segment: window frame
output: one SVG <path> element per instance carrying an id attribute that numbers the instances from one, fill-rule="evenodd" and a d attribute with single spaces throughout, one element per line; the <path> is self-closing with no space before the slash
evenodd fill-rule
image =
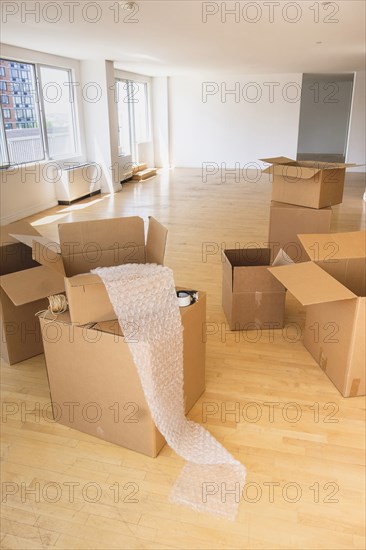
<path id="1" fill-rule="evenodd" d="M 81 148 L 79 122 L 77 114 L 76 97 L 74 86 L 74 71 L 72 68 L 43 63 L 14 60 L 6 56 L 1 56 L 1 59 L 9 63 L 10 77 L 10 83 L 21 85 L 22 83 L 17 83 L 12 81 L 12 70 L 29 72 L 23 65 L 27 65 L 32 67 L 35 82 L 34 101 L 32 99 L 32 90 L 23 90 L 19 88 L 18 92 L 7 90 L 6 94 L 0 95 L 7 95 L 10 93 L 15 97 L 21 98 L 20 101 L 21 106 L 16 106 L 17 110 L 21 108 L 24 112 L 30 108 L 36 111 L 36 117 L 39 116 L 39 126 L 42 145 L 44 154 L 42 159 L 30 161 L 14 163 L 10 162 L 9 150 L 4 118 L 3 114 L 3 110 L 7 108 L 1 101 L 0 108 L 0 138 L 4 146 L 5 157 L 4 158 L 5 164 L 0 164 L 0 170 L 12 168 L 15 166 L 23 166 L 37 162 L 45 162 L 59 160 L 67 160 L 79 157 Z M 71 108 L 72 130 L 75 147 L 75 151 L 68 156 L 62 155 L 50 156 L 47 129 L 47 123 L 42 90 L 41 68 L 48 68 L 65 71 L 68 75 L 69 89 Z M 25 99 L 30 98 L 29 107 L 25 105 Z M 26 116 L 22 123 L 27 124 Z M 17 126 L 20 121 L 16 120 Z M 5 70 L 3 76 L 5 76 Z"/>
<path id="2" fill-rule="evenodd" d="M 68 75 L 69 89 L 69 95 L 71 106 L 72 129 L 74 142 L 75 146 L 75 150 L 71 157 L 69 155 L 67 158 L 77 157 L 79 155 L 80 147 L 79 136 L 75 105 L 75 95 L 73 83 L 73 72 L 71 68 L 60 67 L 48 64 L 38 63 L 35 68 L 36 69 L 37 91 L 40 106 L 42 131 L 44 137 L 45 151 L 47 160 L 61 160 L 66 157 L 62 155 L 51 156 L 49 152 L 49 147 L 47 129 L 46 110 L 45 110 L 43 93 L 40 92 L 43 88 L 42 84 L 41 69 L 46 68 L 65 71 Z"/>
<path id="3" fill-rule="evenodd" d="M 120 151 L 118 156 L 137 158 L 138 154 L 137 149 L 138 144 L 147 143 L 152 142 L 152 133 L 150 115 L 151 110 L 150 107 L 150 92 L 149 83 L 144 80 L 140 80 L 123 77 L 115 77 L 115 85 L 117 88 L 118 84 L 126 84 L 127 97 L 134 98 L 134 84 L 136 84 L 143 87 L 145 98 L 145 107 L 146 133 L 146 139 L 137 142 L 136 115 L 134 105 L 134 101 L 128 101 L 129 125 L 130 148 L 131 152 L 128 154 L 124 154 Z M 119 105 L 120 100 L 118 91 L 116 89 L 117 105 L 117 110 L 119 109 Z M 119 151 L 122 149 L 120 142 L 118 145 Z M 119 119 L 119 115 L 117 111 L 117 120 Z"/>

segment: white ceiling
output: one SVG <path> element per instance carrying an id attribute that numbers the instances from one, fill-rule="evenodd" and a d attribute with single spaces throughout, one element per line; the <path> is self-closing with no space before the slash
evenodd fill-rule
<path id="1" fill-rule="evenodd" d="M 365 69 L 365 0 L 338 0 L 334 2 L 298 1 L 280 1 L 202 2 L 198 0 L 137 0 L 138 10 L 135 14 L 126 10 L 126 1 L 104 0 L 96 2 L 79 0 L 74 2 L 29 1 L 2 3 L 2 41 L 7 44 L 79 59 L 103 58 L 115 61 L 116 67 L 148 75 L 207 74 L 220 72 L 228 74 L 308 72 L 347 72 Z M 227 15 L 226 23 L 221 5 L 232 10 L 236 4 L 240 9 L 240 20 L 235 22 L 235 15 Z M 39 23 L 26 9 L 33 9 L 39 3 Z M 203 12 L 217 9 L 218 13 L 207 16 L 207 23 L 202 22 Z M 70 4 L 74 4 L 74 21 L 70 21 Z M 5 13 L 5 9 L 19 11 L 15 14 Z M 99 16 L 99 22 L 89 22 Z M 128 17 L 137 22 L 127 22 Z"/>

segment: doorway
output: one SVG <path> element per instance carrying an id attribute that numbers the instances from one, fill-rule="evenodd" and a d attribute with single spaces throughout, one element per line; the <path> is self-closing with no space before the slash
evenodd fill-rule
<path id="1" fill-rule="evenodd" d="M 326 162 L 345 162 L 346 157 L 354 78 L 354 74 L 304 74 L 302 84 L 297 160 L 316 160 Z"/>

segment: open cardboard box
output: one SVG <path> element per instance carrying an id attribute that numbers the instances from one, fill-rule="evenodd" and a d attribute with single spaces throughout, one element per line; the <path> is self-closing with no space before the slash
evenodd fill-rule
<path id="1" fill-rule="evenodd" d="M 306 320 L 304 338 L 304 345 L 345 398 L 351 396 L 365 395 L 366 355 L 365 341 L 366 334 L 366 231 L 348 233 L 316 234 L 299 235 L 299 238 L 312 261 L 268 269 L 306 308 Z"/>
<path id="2" fill-rule="evenodd" d="M 328 163 L 316 161 L 298 161 L 285 157 L 276 157 L 270 158 L 260 159 L 261 161 L 272 165 L 262 172 L 273 175 L 272 190 L 272 200 L 285 203 L 314 208 L 322 208 L 342 203 L 343 197 L 343 192 L 346 168 L 356 166 L 356 164 L 342 163 Z"/>
<path id="3" fill-rule="evenodd" d="M 68 311 L 58 316 L 54 321 L 48 313 L 48 318 L 40 317 L 47 369 L 53 408 L 54 419 L 62 424 L 108 441 L 153 457 L 157 455 L 166 442 L 152 420 L 129 347 L 116 320 L 101 322 L 90 328 L 72 325 Z M 199 298 L 197 302 L 188 307 L 180 308 L 183 327 L 184 390 L 186 413 L 191 409 L 205 389 L 205 344 L 202 338 L 202 327 L 206 317 L 206 296 L 204 292 L 198 291 Z"/>
<path id="4" fill-rule="evenodd" d="M 328 208 L 316 209 L 276 202 L 272 200 L 270 208 L 269 235 L 268 240 L 269 246 L 273 249 L 275 255 L 281 248 L 295 263 L 309 261 L 309 257 L 299 239 L 297 234 L 312 233 L 326 233 L 330 231 L 332 208 Z"/>
<path id="5" fill-rule="evenodd" d="M 54 273 L 52 269 L 42 266 L 32 259 L 32 253 L 30 247 L 20 242 L 11 235 L 15 233 L 25 233 L 32 238 L 41 238 L 40 233 L 27 222 L 18 222 L 5 226 L 1 226 L 1 241 L 0 245 L 1 257 L 0 301 L 1 309 L 1 355 L 10 365 L 24 360 L 43 352 L 39 323 L 35 315 L 38 311 L 46 309 L 48 305 L 47 295 L 63 292 L 64 288 L 63 276 Z"/>
<path id="6" fill-rule="evenodd" d="M 59 243 L 48 243 L 40 239 L 32 239 L 33 257 L 38 263 L 50 269 L 55 277 L 59 275 L 63 278 L 72 322 L 82 325 L 88 323 L 110 320 L 116 318 L 104 285 L 99 276 L 89 273 L 91 269 L 99 267 L 107 267 L 129 263 L 152 263 L 163 264 L 167 234 L 167 230 L 154 218 L 150 217 L 145 243 L 144 219 L 138 217 L 126 217 L 59 224 Z M 24 243 L 29 244 L 30 240 L 29 235 L 25 234 L 15 236 Z"/>
<path id="7" fill-rule="evenodd" d="M 286 289 L 269 272 L 267 268 L 271 263 L 271 249 L 265 248 L 250 248 L 246 249 L 232 249 L 223 251 L 222 305 L 231 330 L 251 330 L 261 328 L 282 328 L 284 321 L 285 295 Z"/>

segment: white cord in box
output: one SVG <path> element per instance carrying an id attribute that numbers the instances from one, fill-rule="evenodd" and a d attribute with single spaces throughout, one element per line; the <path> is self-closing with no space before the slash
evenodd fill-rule
<path id="1" fill-rule="evenodd" d="M 68 304 L 66 296 L 61 294 L 54 295 L 48 296 L 49 305 L 47 309 L 39 311 L 35 315 L 40 316 L 43 314 L 44 319 L 48 311 L 53 315 L 53 320 L 55 320 L 59 314 L 66 312 L 68 308 Z"/>

